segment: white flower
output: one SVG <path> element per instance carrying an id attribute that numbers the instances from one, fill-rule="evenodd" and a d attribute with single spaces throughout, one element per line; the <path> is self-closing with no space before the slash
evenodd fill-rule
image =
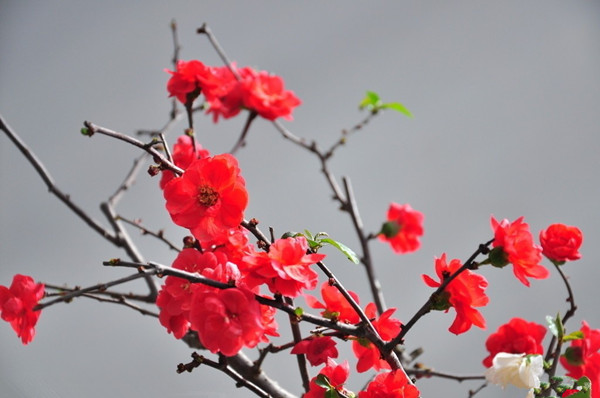
<path id="1" fill-rule="evenodd" d="M 543 373 L 543 359 L 541 355 L 512 354 L 503 352 L 497 354 L 493 360 L 493 365 L 485 373 L 486 378 L 489 382 L 505 387 L 509 384 L 511 384 L 519 388 L 540 388 L 540 377 Z"/>

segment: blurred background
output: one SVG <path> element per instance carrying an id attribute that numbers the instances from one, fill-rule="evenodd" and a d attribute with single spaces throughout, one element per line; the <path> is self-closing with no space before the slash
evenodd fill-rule
<path id="1" fill-rule="evenodd" d="M 138 149 L 102 136 L 82 137 L 79 132 L 84 119 L 127 134 L 163 127 L 171 108 L 165 87 L 174 51 L 169 24 L 174 17 L 179 27 L 182 60 L 198 59 L 210 65 L 221 65 L 206 38 L 194 32 L 206 21 L 234 61 L 278 74 L 303 102 L 286 126 L 296 134 L 326 147 L 366 115 L 357 109 L 366 90 L 377 91 L 385 102 L 400 101 L 414 113 L 414 119 L 386 111 L 349 139 L 329 163 L 335 175 L 350 177 L 367 231 L 379 229 L 390 202 L 407 203 L 425 214 L 425 235 L 419 252 L 398 257 L 384 244 L 373 241 L 371 247 L 388 306 L 397 308 L 396 317 L 407 322 L 432 291 L 421 280 L 421 274 L 433 274 L 433 258 L 442 254 L 465 261 L 480 243 L 491 239 L 490 216 L 512 220 L 524 215 L 534 235 L 554 222 L 580 226 L 584 233 L 583 260 L 565 266 L 580 308 L 566 329 L 576 331 L 583 320 L 600 329 L 596 292 L 600 278 L 599 255 L 593 248 L 600 242 L 598 109 L 600 102 L 600 2 L 551 0 L 487 2 L 460 1 L 300 2 L 148 1 L 144 2 L 0 1 L 0 113 L 46 165 L 61 189 L 108 228 L 97 205 L 113 193 L 130 168 Z M 189 374 L 175 374 L 176 364 L 189 361 L 191 349 L 167 334 L 158 321 L 123 307 L 82 299 L 43 310 L 34 341 L 24 348 L 8 324 L 0 324 L 0 395 L 7 397 L 216 397 L 251 396 L 217 371 L 202 367 Z M 128 275 L 132 271 L 102 267 L 104 259 L 126 256 L 97 235 L 48 192 L 37 173 L 3 134 L 0 138 L 0 284 L 9 285 L 15 272 L 49 283 L 86 286 Z M 245 217 L 259 219 L 264 230 L 271 225 L 278 236 L 289 230 L 322 231 L 358 250 L 350 219 L 337 210 L 315 157 L 283 139 L 268 121 L 256 120 L 239 158 L 251 200 Z M 487 321 L 487 331 L 475 328 L 459 337 L 447 332 L 455 312 L 428 314 L 406 337 L 407 348 L 424 347 L 420 362 L 439 371 L 457 374 L 482 374 L 486 337 L 514 315 L 544 324 L 545 316 L 567 311 L 566 292 L 554 270 L 548 280 L 533 280 L 530 289 L 520 284 L 509 268 L 480 270 L 488 279 L 490 304 L 481 310 Z M 187 232 L 171 224 L 156 179 L 142 173 L 117 210 L 125 217 L 142 219 L 145 226 L 178 242 Z M 246 115 L 214 124 L 208 116 L 196 115 L 197 139 L 214 154 L 228 151 L 237 140 Z M 370 301 L 363 270 L 330 249 L 327 263 L 349 289 L 359 292 L 363 303 Z M 291 392 L 302 393 L 293 357 L 285 353 L 267 358 L 265 369 Z M 423 395 L 465 397 L 482 383 L 432 379 L 417 383 Z M 147 259 L 170 265 L 175 256 L 161 242 L 130 230 Z M 478 397 L 526 396 L 526 392 L 489 386 Z M 359 392 L 366 379 L 353 373 L 347 388 Z M 169 133 L 172 143 L 186 126 L 182 121 Z M 145 292 L 142 283 L 121 287 L 123 291 Z M 280 328 L 287 331 L 286 318 L 279 318 Z M 355 359 L 346 351 L 351 366 L 354 370 Z"/>

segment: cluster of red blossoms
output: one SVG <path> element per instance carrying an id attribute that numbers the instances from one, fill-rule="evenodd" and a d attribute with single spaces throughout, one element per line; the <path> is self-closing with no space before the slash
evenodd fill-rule
<path id="1" fill-rule="evenodd" d="M 582 242 L 582 232 L 577 228 L 555 223 L 539 233 L 541 246 L 535 244 L 527 223 L 523 222 L 523 217 L 511 222 L 505 219 L 499 222 L 492 216 L 491 226 L 494 233 L 493 248 L 484 264 L 489 263 L 497 267 L 503 267 L 512 263 L 515 276 L 526 286 L 530 285 L 528 278 L 542 279 L 548 277 L 549 271 L 540 264 L 543 254 L 556 264 L 564 264 L 565 260 L 580 259 L 579 248 Z M 475 307 L 485 306 L 489 301 L 485 291 L 488 283 L 485 277 L 467 269 L 463 269 L 463 264 L 456 258 L 447 263 L 445 253 L 434 262 L 439 282 L 424 274 L 423 279 L 428 286 L 438 288 L 452 275 L 457 274 L 440 293 L 433 296 L 432 309 L 448 311 L 452 307 L 456 312 L 456 317 L 448 331 L 457 334 L 464 333 L 474 325 L 485 329 L 485 319 Z M 491 363 L 492 358 L 487 362 Z"/>
<path id="2" fill-rule="evenodd" d="M 197 60 L 185 61 L 179 60 L 174 71 L 166 71 L 172 75 L 167 85 L 168 92 L 186 106 L 190 106 L 197 97 L 202 94 L 209 106 L 208 113 L 212 113 L 214 122 L 218 121 L 219 117 L 228 118 L 234 117 L 243 109 L 247 109 L 269 120 L 274 120 L 280 117 L 290 120 L 292 119 L 292 110 L 301 103 L 292 91 L 285 90 L 283 80 L 279 77 L 263 71 L 256 71 L 249 67 L 237 68 L 235 64 L 229 66 L 217 67 L 208 66 Z"/>

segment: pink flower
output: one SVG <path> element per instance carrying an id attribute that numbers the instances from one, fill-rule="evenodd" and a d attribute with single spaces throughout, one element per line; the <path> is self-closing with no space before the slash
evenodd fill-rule
<path id="1" fill-rule="evenodd" d="M 319 374 L 327 377 L 332 389 L 340 392 L 347 396 L 348 396 L 348 392 L 344 389 L 344 385 L 349 375 L 349 366 L 347 361 L 339 365 L 332 359 L 328 359 L 327 364 L 319 373 Z M 310 380 L 309 391 L 302 396 L 302 398 L 325 398 L 327 390 L 316 383 L 317 377 L 314 377 Z"/>
<path id="2" fill-rule="evenodd" d="M 580 259 L 582 255 L 578 252 L 583 240 L 583 234 L 577 227 L 560 224 L 551 224 L 546 230 L 542 230 L 539 236 L 544 255 L 551 260 L 558 263 Z"/>
<path id="3" fill-rule="evenodd" d="M 37 283 L 29 276 L 16 274 L 10 287 L 0 286 L 0 304 L 1 318 L 10 323 L 13 329 L 21 339 L 23 344 L 25 345 L 32 341 L 35 335 L 35 326 L 41 314 L 41 311 L 33 311 L 33 309 L 43 297 L 45 292 L 45 286 L 41 283 Z"/>
<path id="4" fill-rule="evenodd" d="M 422 213 L 412 209 L 409 204 L 402 205 L 395 203 L 391 203 L 387 215 L 387 222 L 383 225 L 382 230 L 378 236 L 380 240 L 389 242 L 395 252 L 400 254 L 412 252 L 418 250 L 420 246 L 419 238 L 423 235 L 423 221 L 424 217 Z"/>
<path id="5" fill-rule="evenodd" d="M 321 261 L 326 255 L 315 253 L 307 255 L 308 245 L 305 237 L 301 236 L 296 238 L 278 239 L 271 245 L 268 253 L 258 252 L 244 257 L 240 267 L 245 276 L 245 280 L 251 288 L 266 283 L 272 293 L 279 294 L 290 297 L 296 297 L 306 289 L 310 290 L 315 288 L 318 280 L 318 275 L 310 266 L 315 263 Z"/>
<path id="6" fill-rule="evenodd" d="M 236 355 L 244 346 L 252 348 L 260 342 L 264 334 L 264 327 L 262 321 L 263 315 L 258 302 L 256 301 L 252 292 L 246 289 L 236 288 L 224 289 L 194 289 L 190 314 L 191 329 L 197 330 L 201 344 L 213 353 L 220 352 L 226 356 Z"/>
<path id="7" fill-rule="evenodd" d="M 243 101 L 246 108 L 253 110 L 262 117 L 268 120 L 274 120 L 280 117 L 288 120 L 292 120 L 292 110 L 301 103 L 292 91 L 285 90 L 283 81 L 279 76 L 269 75 L 266 71 L 262 71 L 250 78 L 243 81 L 244 92 Z"/>
<path id="8" fill-rule="evenodd" d="M 451 306 L 456 310 L 456 317 L 452 325 L 450 326 L 449 331 L 457 335 L 468 331 L 473 324 L 485 330 L 485 320 L 479 311 L 474 308 L 484 306 L 490 301 L 485 292 L 488 282 L 484 277 L 469 270 L 466 270 L 461 273 L 448 284 L 439 298 L 438 302 L 434 303 L 435 309 L 448 311 Z M 422 275 L 424 282 L 431 287 L 439 287 L 444 280 L 462 267 L 460 260 L 456 259 L 451 260 L 449 264 L 446 261 L 446 254 L 444 253 L 440 258 L 436 258 L 435 263 L 435 267 L 436 273 L 440 281 L 436 281 L 427 275 Z"/>
<path id="9" fill-rule="evenodd" d="M 491 219 L 491 227 L 495 234 L 493 244 L 493 248 L 500 248 L 490 253 L 490 258 L 494 266 L 502 267 L 508 263 L 513 264 L 513 271 L 518 280 L 527 286 L 531 286 L 527 278 L 543 279 L 548 277 L 549 273 L 547 269 L 539 264 L 542 259 L 542 248 L 534 243 L 528 224 L 523 222 L 523 216 L 511 223 L 505 219 L 499 222 L 493 217 Z"/>
<path id="10" fill-rule="evenodd" d="M 360 339 L 352 341 L 352 348 L 354 353 L 358 360 L 356 368 L 359 373 L 364 372 L 372 368 L 378 371 L 381 369 L 390 369 L 389 365 L 386 361 L 382 359 L 381 354 L 377 347 L 367 339 Z M 365 314 L 369 319 L 373 319 L 371 323 L 380 336 L 385 341 L 390 341 L 400 333 L 402 324 L 399 320 L 391 317 L 397 308 L 391 308 L 387 310 L 377 319 L 375 319 L 377 314 L 374 303 L 369 303 L 365 309 Z"/>
<path id="11" fill-rule="evenodd" d="M 291 354 L 306 354 L 306 357 L 312 366 L 317 366 L 325 362 L 330 358 L 338 358 L 338 351 L 336 347 L 336 343 L 330 336 L 314 336 L 297 342 L 291 352 Z"/>
<path id="12" fill-rule="evenodd" d="M 325 303 L 324 304 L 318 301 L 315 297 L 308 295 L 304 296 L 309 306 L 313 308 L 321 308 L 325 310 L 321 312 L 322 317 L 348 323 L 354 324 L 360 321 L 359 315 L 357 313 L 336 287 L 332 286 L 327 282 L 323 282 L 321 289 L 321 295 Z M 360 302 L 357 294 L 351 291 L 347 291 L 357 304 Z"/>

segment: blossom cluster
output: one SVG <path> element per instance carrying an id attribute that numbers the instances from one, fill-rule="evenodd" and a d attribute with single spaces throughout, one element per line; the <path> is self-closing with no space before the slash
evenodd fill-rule
<path id="1" fill-rule="evenodd" d="M 249 67 L 238 68 L 235 64 L 221 67 L 208 66 L 197 60 L 185 61 L 181 60 L 177 62 L 175 71 L 166 71 L 172 75 L 167 85 L 168 92 L 186 106 L 190 106 L 197 97 L 202 94 L 209 106 L 207 113 L 212 113 L 215 123 L 220 117 L 229 118 L 236 116 L 243 109 L 247 109 L 268 120 L 274 120 L 280 117 L 288 120 L 292 120 L 292 110 L 301 103 L 292 91 L 286 90 L 282 79 L 265 71 L 257 71 Z"/>

